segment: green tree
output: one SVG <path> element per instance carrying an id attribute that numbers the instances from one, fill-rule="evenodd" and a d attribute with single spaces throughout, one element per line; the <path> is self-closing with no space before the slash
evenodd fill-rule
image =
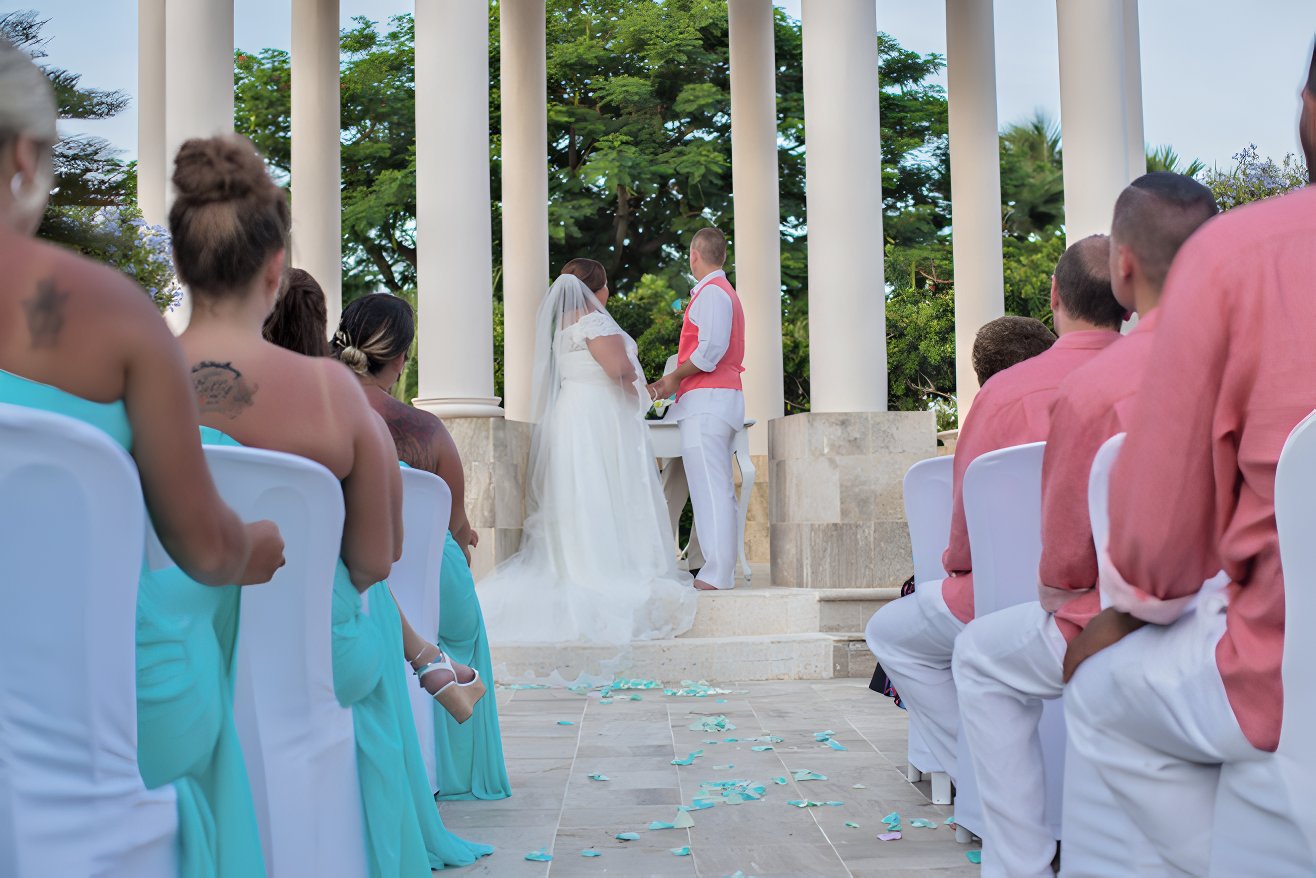
<path id="1" fill-rule="evenodd" d="M 1006 125 L 1000 136 L 1000 157 L 1004 228 L 1010 236 L 1021 239 L 1054 231 L 1064 223 L 1064 189 L 1059 125 L 1040 110 L 1031 119 Z"/>
<path id="2" fill-rule="evenodd" d="M 617 297 L 611 307 L 638 341 L 646 371 L 659 370 L 676 345 L 680 317 L 671 306 L 689 292 L 682 249 L 694 229 L 712 222 L 730 231 L 734 249 L 734 205 L 731 197 L 729 64 L 726 7 L 722 0 L 603 0 L 587 4 L 549 0 L 547 26 L 550 263 L 585 254 L 605 262 Z M 345 297 L 380 287 L 406 294 L 415 288 L 414 25 L 410 16 L 397 16 L 383 28 L 360 17 L 342 34 L 342 133 Z M 905 50 L 889 37 L 879 34 L 885 233 L 898 246 L 936 236 L 949 224 L 945 182 L 946 108 L 943 90 L 929 81 L 945 64 L 940 57 Z M 778 9 L 775 19 L 782 245 L 783 311 L 788 411 L 807 410 L 807 229 L 804 223 L 804 131 L 801 26 Z M 252 137 L 278 175 L 290 174 L 289 103 L 290 70 L 287 52 L 236 52 L 235 127 Z M 501 252 L 498 4 L 492 4 L 490 22 L 491 181 L 495 260 Z M 495 334 L 501 330 L 501 270 L 495 264 Z"/>
<path id="3" fill-rule="evenodd" d="M 37 236 L 71 248 L 126 272 L 144 287 L 163 311 L 177 300 L 179 289 L 173 273 L 168 236 L 164 229 L 146 224 L 136 205 L 136 167 L 120 160 L 117 152 L 104 138 L 72 133 L 61 138 L 52 151 L 56 186 L 41 222 Z M 125 92 L 85 87 L 80 74 L 44 63 L 49 38 L 42 34 L 49 20 L 32 11 L 16 11 L 0 15 L 0 37 L 28 53 L 46 74 L 55 94 L 58 117 L 62 122 L 109 119 L 122 111 L 130 102 Z"/>

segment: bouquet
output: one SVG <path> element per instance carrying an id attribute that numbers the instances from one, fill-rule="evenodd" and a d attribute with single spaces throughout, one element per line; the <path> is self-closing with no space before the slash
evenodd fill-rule
<path id="1" fill-rule="evenodd" d="M 645 420 L 662 420 L 665 416 L 666 412 L 675 401 L 674 397 L 655 400 L 650 407 L 645 416 Z"/>

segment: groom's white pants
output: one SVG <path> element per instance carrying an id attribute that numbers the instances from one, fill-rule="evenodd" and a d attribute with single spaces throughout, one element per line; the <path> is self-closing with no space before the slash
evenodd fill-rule
<path id="1" fill-rule="evenodd" d="M 720 589 L 734 588 L 738 536 L 735 493 L 731 469 L 734 429 L 724 420 L 714 415 L 699 413 L 682 418 L 679 423 L 683 463 L 704 562 L 698 579 Z"/>

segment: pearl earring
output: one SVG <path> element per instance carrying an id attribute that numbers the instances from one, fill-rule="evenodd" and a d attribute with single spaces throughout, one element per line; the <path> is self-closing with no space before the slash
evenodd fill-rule
<path id="1" fill-rule="evenodd" d="M 15 173 L 11 179 L 10 184 L 11 194 L 15 200 L 21 200 L 22 184 L 22 173 Z"/>

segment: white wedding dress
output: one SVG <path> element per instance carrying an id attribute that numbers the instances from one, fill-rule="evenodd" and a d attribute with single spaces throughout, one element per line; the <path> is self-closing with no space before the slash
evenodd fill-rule
<path id="1" fill-rule="evenodd" d="M 520 550 L 480 583 L 478 590 L 491 643 L 577 643 L 623 645 L 639 640 L 670 638 L 691 629 L 698 600 L 689 575 L 677 570 L 672 532 L 644 419 L 648 399 L 634 344 L 578 278 L 566 274 L 553 285 L 540 311 L 540 347 L 536 359 L 536 423 L 527 482 L 527 515 Z M 589 340 L 618 335 L 637 378 L 631 385 L 612 378 L 590 351 Z"/>

